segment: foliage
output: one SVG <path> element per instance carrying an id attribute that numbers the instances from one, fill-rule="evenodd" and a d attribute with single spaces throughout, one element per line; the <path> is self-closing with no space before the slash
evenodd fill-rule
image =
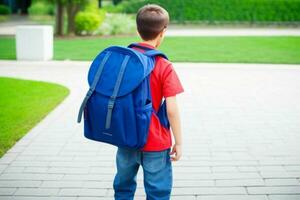
<path id="1" fill-rule="evenodd" d="M 125 4 L 121 3 L 117 5 L 115 5 L 109 4 L 105 6 L 103 6 L 103 9 L 107 11 L 109 13 L 125 13 L 124 5 Z"/>
<path id="2" fill-rule="evenodd" d="M 50 112 L 54 108 L 68 95 L 69 91 L 68 89 L 62 86 L 43 82 L 22 80 L 2 77 L 0 80 L 0 105 L 1 109 L 0 116 L 0 157 L 24 135 Z"/>
<path id="3" fill-rule="evenodd" d="M 112 0 L 114 5 L 115 5 L 119 4 L 122 0 Z"/>
<path id="4" fill-rule="evenodd" d="M 85 5 L 84 3 L 83 10 L 83 11 L 92 12 L 99 12 L 98 1 L 99 0 L 89 0 Z"/>
<path id="5" fill-rule="evenodd" d="M 126 14 L 107 14 L 105 20 L 101 26 L 98 31 L 99 34 L 104 35 L 131 35 L 135 33 L 136 33 L 136 25 L 134 17 Z"/>
<path id="6" fill-rule="evenodd" d="M 76 33 L 82 35 L 90 35 L 95 33 L 95 32 L 103 21 L 104 21 L 105 16 L 105 12 L 103 11 L 94 12 L 86 11 L 81 11 L 76 15 L 75 20 Z"/>
<path id="7" fill-rule="evenodd" d="M 32 15 L 54 15 L 54 5 L 43 1 L 37 1 L 33 3 L 28 10 L 29 14 Z"/>
<path id="8" fill-rule="evenodd" d="M 0 15 L 9 15 L 11 12 L 10 8 L 8 6 L 4 5 L 0 5 Z"/>
<path id="9" fill-rule="evenodd" d="M 119 4 L 122 12 L 131 13 L 136 13 L 139 8 L 146 4 L 155 3 L 160 5 L 168 10 L 171 20 L 180 22 L 187 21 L 206 21 L 212 23 L 221 21 L 225 22 L 229 21 L 246 22 L 300 22 L 300 0 L 221 0 L 190 0 L 186 1 L 182 0 L 128 0 Z"/>

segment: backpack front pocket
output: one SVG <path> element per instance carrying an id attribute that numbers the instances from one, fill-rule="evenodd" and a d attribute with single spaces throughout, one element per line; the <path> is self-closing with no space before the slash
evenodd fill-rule
<path id="1" fill-rule="evenodd" d="M 147 138 L 150 125 L 151 118 L 152 112 L 152 101 L 144 106 L 136 109 L 136 126 L 137 130 L 138 142 L 140 145 L 140 147 L 143 147 L 145 145 Z"/>

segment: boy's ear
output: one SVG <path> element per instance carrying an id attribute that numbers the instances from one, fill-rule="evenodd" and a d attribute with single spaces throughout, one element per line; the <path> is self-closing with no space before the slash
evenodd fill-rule
<path id="1" fill-rule="evenodd" d="M 136 30 L 136 32 L 137 36 L 141 37 L 139 32 Z"/>
<path id="2" fill-rule="evenodd" d="M 166 28 L 164 28 L 159 35 L 161 39 L 162 38 L 163 38 L 165 34 L 166 30 Z"/>

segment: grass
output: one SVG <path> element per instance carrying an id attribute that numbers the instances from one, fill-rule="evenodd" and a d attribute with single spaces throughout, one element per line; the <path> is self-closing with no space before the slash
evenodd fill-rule
<path id="1" fill-rule="evenodd" d="M 170 37 L 166 38 L 160 49 L 169 56 L 170 60 L 174 62 L 215 62 L 238 63 L 271 63 L 300 64 L 300 37 L 287 36 L 265 37 L 255 36 L 243 37 Z M 111 45 L 126 45 L 139 39 L 135 37 L 125 37 L 97 38 L 93 38 L 83 38 L 55 39 L 54 46 L 54 58 L 57 60 L 63 60 L 67 59 L 74 60 L 91 60 L 103 49 Z M 13 38 L 2 38 L 0 40 L 0 59 L 16 59 L 15 50 L 15 42 Z"/>
<path id="2" fill-rule="evenodd" d="M 7 21 L 9 17 L 6 15 L 0 15 L 0 23 L 3 22 Z"/>
<path id="3" fill-rule="evenodd" d="M 32 81 L 0 77 L 0 106 L 1 110 L 0 115 L 0 157 L 31 129 L 40 121 L 69 94 L 69 90 L 62 86 L 56 84 L 34 81 L 33 81 Z"/>

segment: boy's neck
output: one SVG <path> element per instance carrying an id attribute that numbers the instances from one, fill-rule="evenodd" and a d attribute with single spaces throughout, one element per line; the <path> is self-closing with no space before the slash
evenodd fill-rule
<path id="1" fill-rule="evenodd" d="M 146 44 L 151 46 L 155 48 L 157 48 L 159 46 L 157 41 L 155 40 L 151 40 L 147 41 L 142 41 L 143 44 Z"/>

